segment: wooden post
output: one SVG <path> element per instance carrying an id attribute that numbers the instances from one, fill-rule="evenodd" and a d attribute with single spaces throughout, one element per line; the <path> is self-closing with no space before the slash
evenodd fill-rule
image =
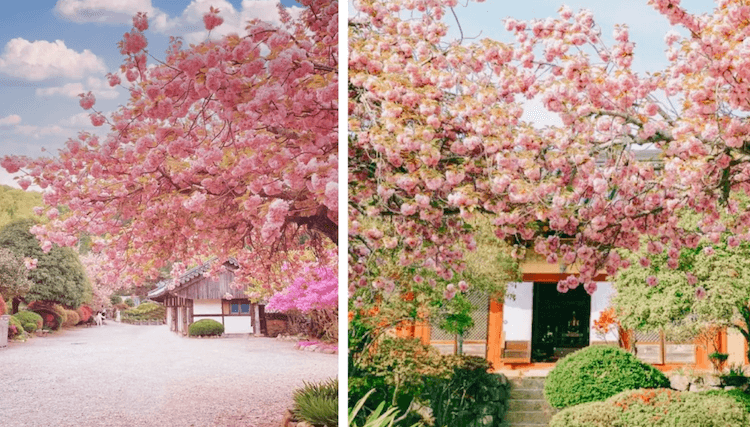
<path id="1" fill-rule="evenodd" d="M 414 327 L 414 336 L 420 339 L 421 343 L 425 345 L 430 345 L 431 337 L 431 327 L 429 323 L 425 321 L 421 321 L 416 323 Z"/>
<path id="2" fill-rule="evenodd" d="M 488 319 L 486 359 L 491 363 L 494 369 L 498 369 L 503 365 L 502 360 L 502 348 L 503 342 L 502 338 L 503 330 L 503 304 L 495 299 L 490 298 Z"/>

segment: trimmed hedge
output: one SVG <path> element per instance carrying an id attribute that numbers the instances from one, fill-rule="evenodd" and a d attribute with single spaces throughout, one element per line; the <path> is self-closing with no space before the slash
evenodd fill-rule
<path id="1" fill-rule="evenodd" d="M 65 327 L 72 327 L 78 324 L 80 319 L 79 315 L 78 314 L 75 310 L 71 310 L 67 309 L 65 310 L 66 318 L 66 319 L 63 325 Z"/>
<path id="2" fill-rule="evenodd" d="M 17 318 L 27 331 L 29 330 L 24 327 L 28 323 L 34 323 L 37 327 L 33 330 L 41 329 L 43 325 L 43 321 L 42 316 L 32 311 L 25 310 L 21 310 L 13 316 Z"/>
<path id="3" fill-rule="evenodd" d="M 17 336 L 22 334 L 24 330 L 21 322 L 15 317 L 11 316 L 9 320 L 8 333 L 8 338 L 14 338 Z"/>
<path id="4" fill-rule="evenodd" d="M 121 313 L 122 319 L 124 321 L 143 321 L 158 320 L 162 321 L 166 319 L 166 307 L 155 302 L 149 301 L 142 303 L 137 307 L 131 309 L 127 309 Z"/>
<path id="5" fill-rule="evenodd" d="M 625 391 L 602 402 L 590 402 L 565 409 L 557 414 L 551 419 L 549 427 L 721 427 L 743 427 L 750 426 L 750 415 L 741 404 L 726 396 L 715 396 L 693 392 L 680 392 L 669 389 L 641 389 Z"/>
<path id="6" fill-rule="evenodd" d="M 193 323 L 189 325 L 189 336 L 215 336 L 222 335 L 224 332 L 224 326 L 220 323 L 212 319 L 203 319 Z"/>
<path id="7" fill-rule="evenodd" d="M 745 410 L 750 414 L 750 388 L 744 391 L 738 387 L 737 389 L 727 390 L 724 389 L 720 390 L 712 390 L 701 392 L 699 393 L 711 396 L 725 396 L 729 397 L 733 399 L 745 407 Z"/>
<path id="8" fill-rule="evenodd" d="M 549 374 L 544 384 L 544 396 L 551 406 L 558 408 L 563 408 L 589 402 L 602 401 L 623 391 L 644 388 L 670 388 L 670 381 L 665 375 L 652 366 L 640 361 L 632 354 L 619 348 L 607 346 L 590 346 L 577 351 L 565 357 L 558 362 Z"/>
<path id="9" fill-rule="evenodd" d="M 24 330 L 29 333 L 33 333 L 38 329 L 36 323 L 32 322 L 28 322 L 30 323 L 24 323 L 23 326 Z"/>
<path id="10" fill-rule="evenodd" d="M 79 319 L 79 323 L 85 323 L 89 321 L 93 314 L 93 309 L 90 307 L 86 305 L 82 305 L 75 311 L 78 313 Z"/>

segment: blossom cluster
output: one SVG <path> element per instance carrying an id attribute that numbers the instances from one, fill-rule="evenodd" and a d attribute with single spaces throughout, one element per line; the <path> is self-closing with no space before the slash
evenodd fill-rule
<path id="1" fill-rule="evenodd" d="M 177 260 L 189 265 L 216 256 L 223 259 L 233 256 L 241 262 L 241 274 L 260 278 L 287 256 L 284 252 L 323 246 L 337 239 L 338 160 L 337 147 L 337 23 L 338 3 L 334 0 L 302 0 L 302 13 L 278 25 L 252 20 L 243 34 L 233 34 L 185 48 L 174 37 L 162 63 L 148 64 L 147 17 L 143 12 L 134 16 L 133 27 L 118 45 L 124 58 L 119 72 L 107 75 L 110 86 L 124 84 L 131 94 L 128 103 L 109 115 L 95 111 L 89 116 L 95 126 L 109 126 L 109 135 L 102 137 L 83 132 L 69 141 L 57 157 L 32 159 L 21 156 L 5 156 L 0 163 L 9 173 L 21 172 L 23 185 L 36 184 L 44 190 L 44 205 L 65 208 L 48 212 L 49 222 L 33 230 L 47 250 L 54 244 L 74 246 L 82 232 L 92 236 L 92 250 L 106 258 L 108 267 L 124 276 L 147 280 L 157 277 L 159 268 Z M 218 10 L 213 9 L 204 17 L 206 28 L 211 29 L 222 23 Z M 91 110 L 96 100 L 91 93 L 81 95 L 80 106 Z"/>
<path id="2" fill-rule="evenodd" d="M 472 234 L 471 220 L 478 215 L 491 217 L 497 236 L 516 246 L 514 253 L 520 259 L 530 246 L 551 263 L 575 267 L 576 274 L 557 284 L 561 292 L 583 285 L 590 294 L 596 290 L 594 277 L 602 273 L 611 275 L 630 264 L 616 253 L 616 247 L 636 251 L 646 244 L 653 253 L 695 247 L 703 239 L 715 240 L 726 231 L 740 241 L 750 240 L 750 213 L 741 213 L 729 221 L 721 214 L 739 212 L 732 193 L 750 193 L 750 163 L 746 154 L 748 73 L 749 8 L 737 0 L 721 0 L 713 14 L 698 17 L 687 13 L 675 0 L 654 0 L 649 2 L 674 25 L 688 28 L 690 37 L 669 33 L 668 67 L 660 73 L 640 75 L 631 69 L 635 49 L 626 26 L 615 26 L 612 43 L 607 45 L 591 13 L 562 7 L 558 18 L 525 21 L 508 18 L 504 24 L 516 40 L 508 43 L 490 39 L 447 41 L 446 11 L 455 2 L 428 0 L 364 0 L 358 3 L 361 20 L 351 27 L 349 65 L 350 192 L 350 290 L 389 282 L 379 267 L 386 252 L 395 256 L 402 267 L 433 270 L 446 281 L 462 269 L 463 242 Z M 522 119 L 527 100 L 538 100 L 563 124 L 538 127 Z M 684 208 L 698 212 L 703 216 L 697 227 L 686 228 L 679 220 Z M 381 224 L 362 226 L 372 217 L 383 217 Z M 643 284 L 657 286 L 655 276 Z"/>

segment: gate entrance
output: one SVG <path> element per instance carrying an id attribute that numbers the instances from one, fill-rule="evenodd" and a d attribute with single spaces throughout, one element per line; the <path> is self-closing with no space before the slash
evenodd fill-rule
<path id="1" fill-rule="evenodd" d="M 565 293 L 557 292 L 556 283 L 545 283 L 535 282 L 533 292 L 531 362 L 553 362 L 574 351 L 589 345 L 589 332 L 591 305 L 591 298 L 582 285 Z"/>

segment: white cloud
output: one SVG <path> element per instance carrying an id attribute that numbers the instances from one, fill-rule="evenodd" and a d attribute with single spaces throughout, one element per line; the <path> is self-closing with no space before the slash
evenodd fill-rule
<path id="1" fill-rule="evenodd" d="M 10 174 L 4 169 L 0 167 L 0 184 L 8 186 L 15 188 L 21 188 L 17 183 L 13 177 L 21 175 L 19 174 Z"/>
<path id="2" fill-rule="evenodd" d="M 95 22 L 115 25 L 120 24 L 132 25 L 132 17 L 138 12 L 145 12 L 151 17 L 156 16 L 162 12 L 152 6 L 151 0 L 59 0 L 55 6 L 54 11 L 65 19 L 79 23 Z"/>
<path id="3" fill-rule="evenodd" d="M 14 126 L 19 124 L 22 120 L 20 116 L 13 114 L 6 117 L 0 118 L 0 127 Z"/>
<path id="4" fill-rule="evenodd" d="M 65 129 L 57 125 L 47 125 L 43 126 L 27 125 L 17 125 L 13 131 L 18 134 L 36 139 L 52 136 L 52 135 L 69 137 L 72 136 L 71 132 L 65 132 Z"/>
<path id="5" fill-rule="evenodd" d="M 82 130 L 85 128 L 89 128 L 93 129 L 94 127 L 91 122 L 90 115 L 92 113 L 84 112 L 59 120 L 58 124 L 67 128 L 72 128 Z"/>
<path id="6" fill-rule="evenodd" d="M 274 23 L 281 23 L 277 8 L 278 0 L 243 0 L 241 4 L 241 10 L 236 10 L 233 5 L 224 0 L 192 0 L 180 16 L 171 19 L 165 15 L 157 16 L 152 22 L 153 29 L 164 34 L 181 36 L 189 43 L 198 43 L 204 41 L 209 36 L 203 22 L 203 14 L 208 13 L 211 6 L 220 9 L 219 15 L 224 19 L 223 24 L 211 31 L 211 38 L 215 39 L 233 33 L 244 35 L 246 32 L 245 28 L 250 20 L 257 19 Z M 298 7 L 287 8 L 292 16 L 298 16 L 303 9 Z"/>
<path id="7" fill-rule="evenodd" d="M 41 97 L 62 96 L 70 98 L 78 98 L 79 93 L 86 93 L 90 90 L 97 99 L 114 99 L 118 97 L 119 93 L 116 89 L 109 86 L 104 80 L 93 77 L 88 77 L 85 84 L 80 82 L 70 83 L 61 86 L 36 89 L 36 95 Z"/>
<path id="8" fill-rule="evenodd" d="M 102 74 L 106 72 L 104 61 L 87 49 L 80 53 L 66 47 L 64 42 L 60 40 L 49 42 L 44 40 L 31 42 L 22 38 L 16 38 L 8 41 L 0 58 L 0 72 L 19 78 L 32 81 L 38 81 L 58 77 L 80 79 L 89 74 L 98 73 Z"/>

